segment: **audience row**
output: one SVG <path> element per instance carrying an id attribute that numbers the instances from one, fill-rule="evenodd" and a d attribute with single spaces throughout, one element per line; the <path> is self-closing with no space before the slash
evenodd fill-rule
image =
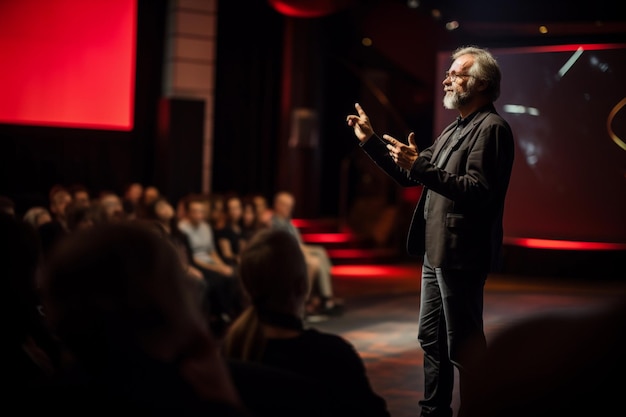
<path id="1" fill-rule="evenodd" d="M 103 415 L 122 410 L 150 415 L 212 415 L 219 416 L 344 415 L 389 416 L 385 400 L 372 390 L 363 361 L 354 347 L 340 336 L 321 332 L 306 326 L 307 305 L 315 286 L 301 241 L 294 232 L 272 226 L 274 210 L 265 204 L 247 228 L 236 219 L 244 217 L 244 200 L 232 195 L 224 199 L 225 216 L 215 216 L 216 202 L 199 195 L 191 195 L 175 206 L 160 194 L 129 209 L 129 200 L 109 192 L 96 199 L 78 200 L 62 187 L 55 187 L 51 195 L 47 218 L 31 208 L 19 218 L 9 199 L 1 200 L 2 262 L 8 273 L 4 318 L 11 337 L 4 342 L 10 354 L 3 359 L 15 369 L 4 374 L 13 398 L 23 404 L 23 411 L 61 412 L 72 415 L 82 413 L 88 403 L 92 414 Z M 68 221 L 76 212 L 85 209 L 84 222 Z M 217 243 L 212 248 L 209 236 L 214 233 Z"/>

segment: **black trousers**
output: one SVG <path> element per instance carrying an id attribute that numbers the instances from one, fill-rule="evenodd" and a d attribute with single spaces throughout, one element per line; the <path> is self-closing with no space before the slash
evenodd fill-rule
<path id="1" fill-rule="evenodd" d="M 464 364 L 471 359 L 471 355 L 482 355 L 486 346 L 483 324 L 484 285 L 487 276 L 487 272 L 467 270 L 434 268 L 429 264 L 427 256 L 424 257 L 421 286 L 418 338 L 424 354 L 424 397 L 420 402 L 422 416 L 451 417 L 453 412 L 451 407 L 454 384 L 454 368 L 458 368 L 460 379 L 459 384 L 461 403 L 463 398 L 463 383 L 466 370 Z"/>

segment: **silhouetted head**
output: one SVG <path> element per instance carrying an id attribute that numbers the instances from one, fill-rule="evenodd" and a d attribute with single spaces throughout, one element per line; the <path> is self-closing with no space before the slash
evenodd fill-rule
<path id="1" fill-rule="evenodd" d="M 15 216 L 15 203 L 13 199 L 9 197 L 1 195 L 0 196 L 0 213 L 4 213 L 8 214 L 12 216 Z"/>
<path id="2" fill-rule="evenodd" d="M 264 229 L 255 234 L 246 247 L 242 254 L 240 268 L 240 274 L 243 285 L 253 305 L 259 309 L 287 313 L 295 313 L 300 314 L 309 291 L 307 269 L 303 253 L 298 242 L 293 235 L 283 230 Z"/>
<path id="3" fill-rule="evenodd" d="M 0 318 L 4 337 L 22 337 L 32 331 L 31 324 L 36 320 L 37 312 L 38 296 L 36 286 L 36 274 L 41 255 L 39 239 L 35 230 L 28 224 L 7 213 L 0 212 L 0 275 L 2 279 L 2 286 L 0 292 Z"/>
<path id="4" fill-rule="evenodd" d="M 52 327 L 74 356 L 87 366 L 98 367 L 112 357 L 129 357 L 144 354 L 161 361 L 174 361 L 205 327 L 194 290 L 183 271 L 178 255 L 170 243 L 146 225 L 123 221 L 118 223 L 101 224 L 74 233 L 62 241 L 51 254 L 43 279 L 44 308 Z"/>

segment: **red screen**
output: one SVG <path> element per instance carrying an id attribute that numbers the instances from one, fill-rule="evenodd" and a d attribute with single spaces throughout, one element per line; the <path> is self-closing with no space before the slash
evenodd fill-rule
<path id="1" fill-rule="evenodd" d="M 133 127 L 134 105 L 136 29 L 136 0 L 85 1 L 81 0 L 0 0 L 0 14 L 2 21 L 0 28 L 0 53 L 2 64 L 0 68 L 0 123 L 130 131 Z"/>

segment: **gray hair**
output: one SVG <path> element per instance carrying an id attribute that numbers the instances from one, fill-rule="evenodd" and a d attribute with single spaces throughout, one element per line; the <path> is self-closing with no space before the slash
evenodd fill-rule
<path id="1" fill-rule="evenodd" d="M 475 46 L 463 46 L 456 49 L 451 56 L 453 60 L 463 55 L 472 55 L 474 58 L 474 64 L 470 68 L 468 73 L 477 79 L 487 82 L 487 86 L 485 93 L 492 101 L 496 101 L 500 95 L 500 89 L 501 73 L 498 62 L 492 54 L 486 49 Z"/>

